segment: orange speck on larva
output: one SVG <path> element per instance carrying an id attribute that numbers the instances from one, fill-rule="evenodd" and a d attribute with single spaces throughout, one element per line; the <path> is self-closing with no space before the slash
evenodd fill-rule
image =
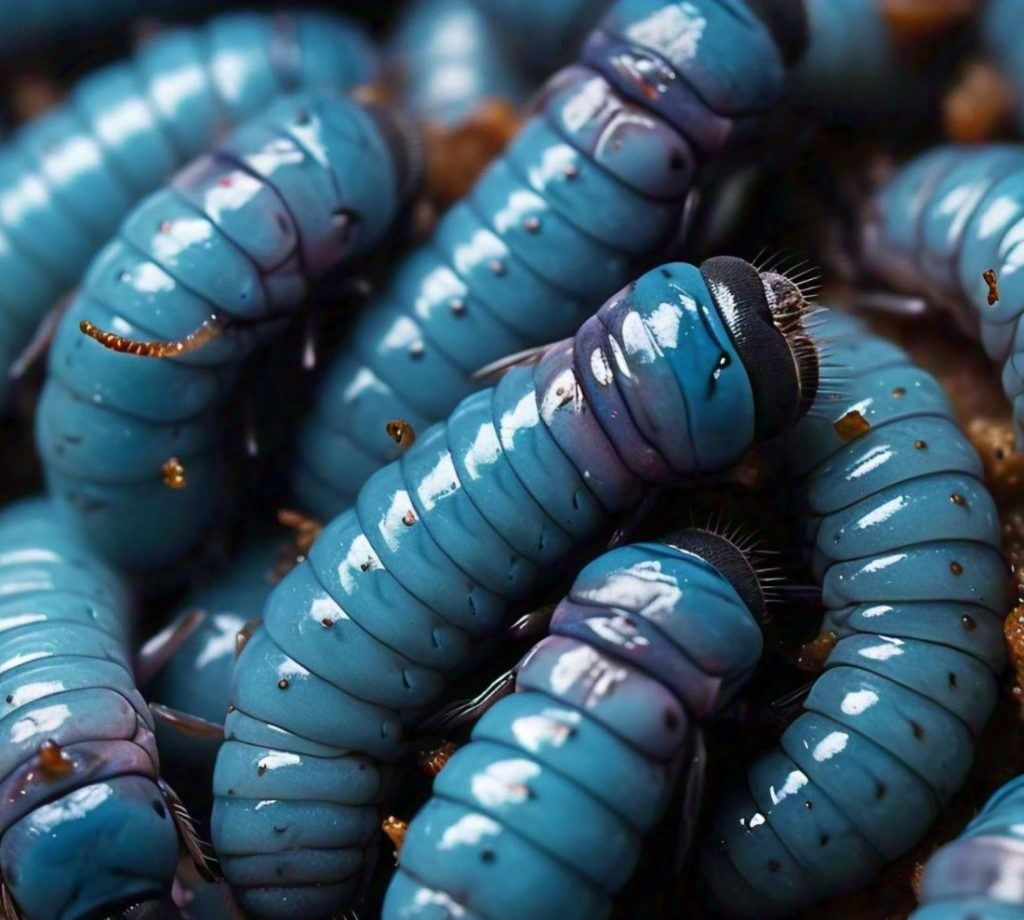
<path id="1" fill-rule="evenodd" d="M 185 468 L 177 457 L 170 457 L 161 467 L 161 473 L 163 477 L 164 484 L 169 488 L 176 490 L 180 490 L 185 488 L 187 484 Z"/>
<path id="2" fill-rule="evenodd" d="M 380 827 L 389 838 L 394 846 L 397 856 L 401 851 L 402 847 L 408 827 L 408 823 L 394 816 L 388 816 L 383 821 Z"/>
<path id="3" fill-rule="evenodd" d="M 861 412 L 855 410 L 851 410 L 838 419 L 833 426 L 837 435 L 845 441 L 849 441 L 861 436 L 870 430 L 870 424 Z"/>

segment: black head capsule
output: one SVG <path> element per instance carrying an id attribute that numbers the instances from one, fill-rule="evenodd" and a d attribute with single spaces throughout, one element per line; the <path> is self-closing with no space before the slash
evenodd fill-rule
<path id="1" fill-rule="evenodd" d="M 736 257 L 715 257 L 702 263 L 700 270 L 749 377 L 755 403 L 756 437 L 760 440 L 771 438 L 788 430 L 811 406 L 817 393 L 819 374 L 818 352 L 804 325 L 808 305 L 798 286 L 783 275 L 771 272 L 761 274 L 749 263 Z"/>
<path id="2" fill-rule="evenodd" d="M 680 550 L 691 553 L 712 565 L 730 582 L 757 621 L 763 624 L 767 619 L 767 602 L 756 567 L 749 555 L 728 537 L 703 528 L 695 528 L 681 530 L 666 536 L 664 542 Z"/>

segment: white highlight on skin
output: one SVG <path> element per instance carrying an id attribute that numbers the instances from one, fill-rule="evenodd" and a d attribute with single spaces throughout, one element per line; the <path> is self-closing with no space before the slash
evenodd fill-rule
<path id="1" fill-rule="evenodd" d="M 474 774 L 471 781 L 471 795 L 484 806 L 497 807 L 521 803 L 529 798 L 530 792 L 526 782 L 540 775 L 540 767 L 532 761 L 522 758 L 493 762 L 482 772 Z"/>
<path id="2" fill-rule="evenodd" d="M 789 773 L 783 785 L 777 792 L 774 786 L 769 787 L 770 796 L 773 804 L 778 804 L 789 796 L 797 794 L 808 782 L 808 778 L 802 771 L 794 770 Z"/>
<path id="3" fill-rule="evenodd" d="M 848 693 L 844 697 L 840 705 L 841 710 L 844 714 L 851 715 L 860 715 L 879 701 L 879 695 L 873 691 L 867 689 Z"/>
<path id="4" fill-rule="evenodd" d="M 56 704 L 36 711 L 29 717 L 15 722 L 10 731 L 9 738 L 12 743 L 20 743 L 45 733 L 51 733 L 61 728 L 71 719 L 72 715 L 70 707 L 64 704 Z"/>
<path id="5" fill-rule="evenodd" d="M 664 5 L 647 17 L 632 24 L 625 30 L 626 37 L 638 45 L 656 47 L 669 59 L 682 62 L 693 59 L 697 54 L 701 39 L 707 26 L 707 21 L 693 3 L 683 2 Z"/>
<path id="6" fill-rule="evenodd" d="M 521 717 L 514 720 L 511 727 L 512 732 L 518 743 L 531 753 L 537 753 L 545 746 L 559 748 L 571 737 L 571 728 L 580 723 L 582 717 L 580 713 L 574 710 L 547 708 L 540 714 Z"/>
<path id="7" fill-rule="evenodd" d="M 479 814 L 467 814 L 445 830 L 438 845 L 439 850 L 451 850 L 461 846 L 468 846 L 475 847 L 486 837 L 499 836 L 501 828 L 499 824 L 490 818 Z"/>
<path id="8" fill-rule="evenodd" d="M 900 656 L 904 653 L 902 649 L 903 641 L 894 638 L 880 637 L 884 640 L 879 645 L 869 646 L 858 651 L 859 655 L 870 660 L 881 661 L 885 661 L 891 658 Z"/>
<path id="9" fill-rule="evenodd" d="M 839 754 L 846 748 L 849 737 L 848 733 L 835 731 L 829 734 L 813 748 L 812 753 L 813 758 L 818 762 L 824 762 Z"/>

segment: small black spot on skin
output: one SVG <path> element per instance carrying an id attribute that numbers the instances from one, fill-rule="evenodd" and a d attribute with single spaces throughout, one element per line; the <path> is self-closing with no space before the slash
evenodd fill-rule
<path id="1" fill-rule="evenodd" d="M 154 800 L 152 804 L 154 812 L 162 819 L 166 818 L 167 814 L 166 809 L 163 802 L 159 800 Z"/>
<path id="2" fill-rule="evenodd" d="M 418 359 L 422 357 L 425 351 L 425 345 L 421 342 L 414 342 L 409 348 L 409 356 L 414 359 Z"/>
<path id="3" fill-rule="evenodd" d="M 779 871 L 781 868 L 781 864 L 773 859 L 768 862 L 768 867 L 770 871 L 774 873 Z"/>
<path id="4" fill-rule="evenodd" d="M 830 835 L 826 834 L 821 834 L 819 838 L 819 845 L 823 847 L 829 843 L 830 839 Z"/>
<path id="5" fill-rule="evenodd" d="M 564 173 L 567 179 L 572 180 L 578 178 L 579 174 L 579 169 L 576 165 L 570 164 L 565 168 Z"/>
<path id="6" fill-rule="evenodd" d="M 6 697 L 6 702 L 9 704 L 13 702 L 13 694 L 8 694 Z"/>
<path id="7" fill-rule="evenodd" d="M 673 711 L 669 710 L 664 713 L 664 724 L 666 728 L 673 732 L 677 730 L 679 726 L 679 720 L 677 715 Z"/>
<path id="8" fill-rule="evenodd" d="M 1006 455 L 1004 448 L 999 447 L 994 450 L 994 455 L 997 460 L 1004 460 Z"/>
<path id="9" fill-rule="evenodd" d="M 365 763 L 360 763 L 358 768 L 360 772 L 366 771 L 367 767 Z"/>
<path id="10" fill-rule="evenodd" d="M 535 233 L 539 231 L 541 224 L 540 220 L 536 215 L 531 215 L 524 220 L 523 225 L 526 230 L 531 233 Z"/>
<path id="11" fill-rule="evenodd" d="M 409 678 L 408 671 L 403 669 L 401 673 L 402 684 L 405 689 L 411 689 L 412 685 Z"/>
<path id="12" fill-rule="evenodd" d="M 278 834 L 284 834 L 288 830 L 288 826 L 282 826 L 274 825 L 273 828 L 274 832 Z"/>
<path id="13" fill-rule="evenodd" d="M 957 675 L 953 672 L 948 672 L 948 685 L 950 690 L 956 690 L 958 687 Z"/>
<path id="14" fill-rule="evenodd" d="M 962 627 L 967 631 L 973 631 L 977 626 L 976 622 L 970 615 L 963 615 L 961 618 Z"/>
<path id="15" fill-rule="evenodd" d="M 804 807 L 808 809 L 809 810 L 813 810 L 814 806 L 813 801 L 809 800 L 805 800 L 804 805 Z"/>
<path id="16" fill-rule="evenodd" d="M 882 782 L 876 780 L 875 787 L 875 797 L 876 801 L 880 801 L 887 795 L 887 786 Z"/>
<path id="17" fill-rule="evenodd" d="M 493 863 L 496 859 L 496 854 L 491 848 L 486 848 L 481 850 L 480 857 L 483 862 L 488 864 Z"/>
<path id="18" fill-rule="evenodd" d="M 267 767 L 264 763 L 260 763 L 257 768 L 257 775 L 262 776 L 267 772 Z"/>
<path id="19" fill-rule="evenodd" d="M 660 271 L 661 275 L 667 279 L 672 277 L 672 274 L 670 270 L 663 267 Z"/>
<path id="20" fill-rule="evenodd" d="M 450 308 L 453 314 L 457 316 L 460 316 L 464 314 L 466 310 L 466 306 L 465 301 L 459 298 L 455 298 L 450 303 Z"/>
<path id="21" fill-rule="evenodd" d="M 914 737 L 918 739 L 923 739 L 925 736 L 925 730 L 923 726 L 915 720 L 911 720 L 910 724 Z"/>
<path id="22" fill-rule="evenodd" d="M 489 267 L 493 274 L 500 277 L 505 275 L 507 271 L 507 266 L 502 260 L 494 259 L 489 263 Z"/>
<path id="23" fill-rule="evenodd" d="M 279 866 L 275 866 L 275 876 L 279 878 L 283 877 L 284 873 L 283 871 L 283 867 Z"/>
<path id="24" fill-rule="evenodd" d="M 672 170 L 677 171 L 683 168 L 684 164 L 684 160 L 680 153 L 674 150 L 670 156 L 669 161 L 669 165 Z"/>
<path id="25" fill-rule="evenodd" d="M 309 113 L 305 110 L 298 110 L 295 115 L 295 123 L 300 126 L 303 126 L 309 124 L 311 117 Z"/>
<path id="26" fill-rule="evenodd" d="M 360 564 L 360 569 L 364 572 L 368 571 L 371 567 L 369 560 Z"/>

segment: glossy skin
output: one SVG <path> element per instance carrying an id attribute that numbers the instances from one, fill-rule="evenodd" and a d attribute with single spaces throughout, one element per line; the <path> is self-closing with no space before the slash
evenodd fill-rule
<path id="1" fill-rule="evenodd" d="M 784 466 L 804 501 L 807 539 L 826 611 L 823 629 L 839 638 L 798 717 L 784 732 L 779 746 L 750 770 L 746 786 L 735 791 L 717 810 L 704 852 L 702 872 L 716 906 L 729 916 L 764 917 L 793 914 L 819 900 L 863 886 L 881 867 L 919 842 L 937 813 L 964 781 L 977 739 L 996 700 L 996 680 L 1006 663 L 1001 622 L 1010 606 L 1007 566 L 1001 556 L 998 512 L 982 481 L 982 462 L 955 423 L 948 400 L 935 379 L 912 365 L 904 352 L 845 317 L 833 314 L 816 334 L 830 342 L 830 361 L 841 368 L 842 400 L 822 403 L 785 439 Z M 872 427 L 853 441 L 842 442 L 832 423 L 855 405 Z"/>
<path id="2" fill-rule="evenodd" d="M 286 96 L 233 133 L 214 153 L 200 158 L 137 207 L 93 263 L 76 298 L 61 321 L 50 355 L 49 374 L 37 417 L 36 438 L 50 488 L 62 510 L 104 556 L 127 570 L 150 570 L 170 564 L 197 546 L 209 526 L 225 511 L 223 409 L 239 363 L 256 346 L 281 331 L 277 318 L 296 314 L 313 282 L 370 250 L 384 237 L 402 206 L 409 179 L 399 134 L 380 111 L 366 109 L 334 92 Z M 152 359 L 109 351 L 79 332 L 82 319 L 135 339 L 181 339 L 214 315 L 235 326 L 204 347 L 179 357 Z M 185 489 L 166 486 L 161 466 L 175 456 L 187 472 Z"/>
<path id="3" fill-rule="evenodd" d="M 945 845 L 930 858 L 921 877 L 919 899 L 922 906 L 911 915 L 912 920 L 1017 920 L 1024 914 L 1024 891 L 1021 886 L 1021 852 L 1024 847 L 1024 777 L 1017 777 L 999 789 L 957 839 Z"/>
<path id="4" fill-rule="evenodd" d="M 578 65 L 554 77 L 542 92 L 540 107 L 466 198 L 447 211 L 428 241 L 400 262 L 387 286 L 363 315 L 346 345 L 331 362 L 299 441 L 295 488 L 307 510 L 323 518 L 350 506 L 362 482 L 398 452 L 385 430 L 387 420 L 406 419 L 417 432 L 445 416 L 477 386 L 471 376 L 490 361 L 571 335 L 597 303 L 653 264 L 679 229 L 698 165 L 720 152 L 747 121 L 771 107 L 783 90 L 784 58 L 766 26 L 739 0 L 699 0 L 684 4 L 653 0 L 620 0 L 589 40 Z M 663 92 L 643 81 L 651 54 L 672 72 L 653 76 Z M 624 48 L 620 35 L 634 35 L 638 48 Z M 700 34 L 692 43 L 676 40 L 691 31 Z"/>
<path id="5" fill-rule="evenodd" d="M 190 595 L 181 609 L 180 617 L 198 609 L 207 615 L 190 636 L 160 668 L 144 688 L 147 699 L 216 724 L 223 722 L 228 702 L 230 680 L 235 658 L 236 637 L 249 621 L 258 619 L 272 587 L 271 577 L 280 544 L 279 540 L 264 538 L 251 541 L 243 547 L 224 572 L 203 588 Z M 211 773 L 218 743 L 210 739 L 189 737 L 171 728 L 158 725 L 158 737 L 164 762 L 170 767 L 190 767 L 208 777 Z"/>
<path id="6" fill-rule="evenodd" d="M 375 78 L 376 58 L 364 33 L 346 18 L 311 12 L 222 15 L 201 28 L 175 28 L 145 44 L 133 59 L 96 71 L 72 89 L 65 103 L 22 128 L 0 152 L 0 285 L 4 292 L 0 310 L 0 405 L 4 401 L 8 372 L 45 315 L 79 279 L 91 259 L 137 203 L 178 168 L 205 151 L 230 128 L 258 113 L 276 97 L 299 90 L 329 87 L 344 89 Z"/>
<path id="7" fill-rule="evenodd" d="M 502 46 L 501 34 L 493 22 L 483 15 L 472 0 L 414 0 L 402 8 L 399 21 L 389 43 L 389 51 L 401 73 L 403 106 L 417 118 L 446 125 L 458 124 L 489 100 L 501 99 L 518 107 L 529 93 L 529 82 L 519 71 Z"/>
<path id="8" fill-rule="evenodd" d="M 68 920 L 133 902 L 168 896 L 176 864 L 178 848 L 175 826 L 156 783 L 159 767 L 150 711 L 135 687 L 131 666 L 128 598 L 120 581 L 59 522 L 49 501 L 30 499 L 0 513 L 0 701 L 0 805 L 0 871 L 18 907 L 31 920 Z M 74 767 L 51 776 L 40 767 L 39 748 L 46 740 L 57 742 Z"/>
<path id="9" fill-rule="evenodd" d="M 663 544 L 643 543 L 612 550 L 583 569 L 552 619 L 549 635 L 516 666 L 516 693 L 495 703 L 475 726 L 470 741 L 454 754 L 434 781 L 433 796 L 410 823 L 383 909 L 384 920 L 475 916 L 533 918 L 597 918 L 609 915 L 612 896 L 620 890 L 639 860 L 643 838 L 662 817 L 677 778 L 684 780 L 697 722 L 726 703 L 747 680 L 760 658 L 763 640 L 756 620 L 727 576 L 696 552 Z"/>
<path id="10" fill-rule="evenodd" d="M 379 824 L 378 802 L 385 790 L 385 763 L 400 753 L 402 720 L 435 700 L 449 673 L 467 660 L 478 638 L 501 631 L 519 598 L 555 577 L 571 550 L 607 529 L 611 516 L 636 504 L 648 484 L 688 481 L 734 464 L 766 424 L 785 425 L 800 412 L 799 395 L 768 422 L 755 391 L 766 379 L 782 387 L 795 373 L 791 356 L 767 367 L 756 362 L 749 338 L 726 331 L 763 316 L 764 285 L 752 266 L 726 259 L 742 278 L 761 287 L 762 305 L 721 280 L 721 259 L 704 263 L 713 288 L 694 266 L 672 263 L 646 275 L 607 302 L 570 340 L 551 347 L 537 365 L 512 368 L 497 385 L 463 400 L 446 422 L 423 432 L 401 460 L 384 467 L 364 485 L 353 508 L 328 523 L 304 560 L 276 587 L 234 670 L 230 713 L 214 779 L 213 839 L 223 870 L 245 907 L 260 916 L 325 916 L 338 908 L 356 890 L 365 848 Z M 760 328 L 786 349 L 770 318 Z M 759 369 L 753 381 L 746 362 Z"/>
<path id="11" fill-rule="evenodd" d="M 1002 369 L 1002 386 L 1014 409 L 1018 449 L 1024 448 L 1024 281 L 1024 245 L 1020 244 L 1024 221 L 1024 147 L 1005 145 L 974 147 L 949 146 L 936 148 L 914 159 L 878 190 L 869 206 L 862 228 L 863 261 L 869 272 L 902 291 L 926 297 L 950 311 L 963 328 L 979 337 L 989 357 Z M 989 270 L 995 270 L 1001 299 L 993 305 L 988 304 L 989 287 L 982 275 Z"/>

